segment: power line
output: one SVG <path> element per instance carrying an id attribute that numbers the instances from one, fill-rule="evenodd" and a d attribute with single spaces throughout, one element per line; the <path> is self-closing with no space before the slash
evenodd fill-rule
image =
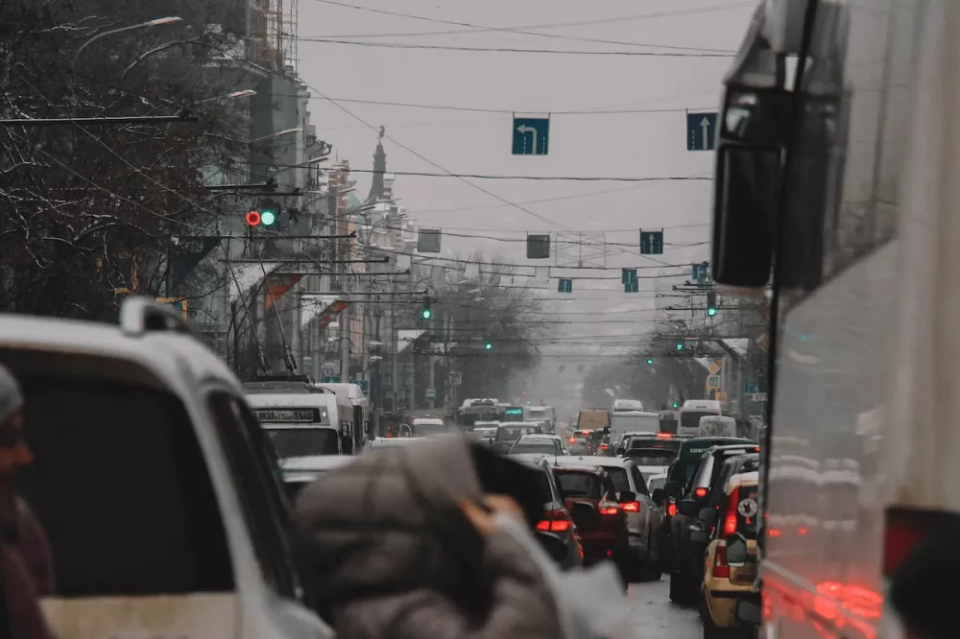
<path id="1" fill-rule="evenodd" d="M 690 14 L 700 15 L 705 13 L 728 10 L 753 5 L 749 2 L 731 4 L 711 5 L 678 10 L 595 19 L 561 23 L 538 24 L 504 28 L 512 31 L 538 29 L 550 29 L 613 23 L 618 23 Z M 312 36 L 318 38 L 344 38 L 355 39 L 364 38 L 407 37 L 476 34 L 498 30 L 494 28 L 483 28 L 477 27 L 454 30 L 410 32 L 402 33 L 346 34 L 332 34 Z M 661 48 L 669 45 L 637 44 L 641 46 L 647 46 Z M 531 34 L 541 37 L 550 37 L 549 34 L 538 34 Z M 408 15 L 404 17 L 415 17 Z"/>
<path id="2" fill-rule="evenodd" d="M 334 0 L 314 0 L 321 3 L 361 11 L 421 21 L 464 27 L 472 30 L 491 31 L 525 35 L 546 38 L 628 46 L 685 50 L 705 50 L 700 48 L 675 45 L 648 44 L 625 41 L 610 40 L 555 34 L 542 33 L 515 28 L 503 27 L 494 27 L 463 22 L 447 20 L 425 16 L 360 6 Z M 709 51 L 716 51 L 716 49 L 705 49 Z"/>
<path id="3" fill-rule="evenodd" d="M 553 111 L 547 110 L 513 109 L 504 109 L 462 106 L 458 105 L 442 105 L 350 98 L 328 98 L 340 102 L 384 106 L 465 112 L 499 114 L 532 113 L 549 112 L 551 116 L 603 115 L 628 114 L 647 114 L 670 113 L 707 110 L 715 108 L 715 106 L 696 107 L 681 107 L 642 109 L 589 109 Z"/>
<path id="4" fill-rule="evenodd" d="M 719 58 L 728 59 L 734 57 L 735 53 L 692 53 L 670 52 L 618 51 L 602 51 L 518 48 L 502 47 L 467 47 L 461 46 L 366 42 L 330 39 L 311 39 L 302 37 L 297 40 L 308 42 L 374 48 L 417 50 L 438 50 L 468 52 L 556 55 L 639 57 L 701 58 Z"/>

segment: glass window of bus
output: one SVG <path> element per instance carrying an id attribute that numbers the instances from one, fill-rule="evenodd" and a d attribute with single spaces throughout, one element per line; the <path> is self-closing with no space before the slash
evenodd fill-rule
<path id="1" fill-rule="evenodd" d="M 340 455 L 339 434 L 337 430 L 330 428 L 288 428 L 284 429 L 267 427 L 267 432 L 281 459 L 326 455 Z"/>

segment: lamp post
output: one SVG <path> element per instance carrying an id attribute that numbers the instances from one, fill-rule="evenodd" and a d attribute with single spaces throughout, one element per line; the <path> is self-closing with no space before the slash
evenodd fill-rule
<path id="1" fill-rule="evenodd" d="M 140 23 L 106 31 L 97 34 L 90 38 L 78 48 L 73 57 L 71 67 L 74 76 L 75 78 L 75 67 L 78 57 L 82 51 L 95 41 L 107 36 L 129 31 L 146 28 L 181 22 L 183 19 L 178 16 L 169 16 L 167 17 L 159 18 Z"/>

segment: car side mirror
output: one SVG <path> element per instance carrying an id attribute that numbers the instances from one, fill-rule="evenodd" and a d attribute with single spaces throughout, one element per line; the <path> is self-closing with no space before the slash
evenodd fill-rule
<path id="1" fill-rule="evenodd" d="M 693 500 L 686 499 L 679 502 L 678 507 L 679 514 L 689 517 L 697 517 L 699 513 L 699 505 Z"/>
<path id="2" fill-rule="evenodd" d="M 652 494 L 652 498 L 654 502 L 658 505 L 662 505 L 664 503 L 666 496 L 662 488 L 656 488 Z"/>
<path id="3" fill-rule="evenodd" d="M 739 533 L 735 533 L 726 538 L 726 551 L 727 563 L 732 567 L 740 567 L 745 565 L 748 556 L 746 539 Z"/>
<path id="4" fill-rule="evenodd" d="M 628 503 L 637 501 L 637 496 L 635 492 L 629 491 L 623 491 L 619 493 L 618 498 L 619 503 Z"/>
<path id="5" fill-rule="evenodd" d="M 682 483 L 678 481 L 667 481 L 663 488 L 664 492 L 667 497 L 678 497 L 682 493 L 683 487 Z"/>
<path id="6" fill-rule="evenodd" d="M 596 529 L 599 525 L 601 521 L 600 515 L 596 509 L 591 503 L 585 502 L 574 502 L 571 514 L 576 525 L 584 531 Z"/>
<path id="7" fill-rule="evenodd" d="M 712 524 L 715 519 L 716 515 L 716 510 L 713 508 L 702 508 L 697 514 L 697 518 L 699 522 Z"/>
<path id="8" fill-rule="evenodd" d="M 538 532 L 534 534 L 541 546 L 554 561 L 561 563 L 568 557 L 568 550 L 566 546 L 560 539 L 553 535 L 546 533 Z"/>

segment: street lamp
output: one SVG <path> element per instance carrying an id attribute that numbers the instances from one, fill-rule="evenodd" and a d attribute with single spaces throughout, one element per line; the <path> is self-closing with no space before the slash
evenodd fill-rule
<path id="1" fill-rule="evenodd" d="M 71 67 L 73 71 L 79 55 L 84 49 L 94 42 L 106 36 L 139 29 L 146 28 L 181 22 L 183 19 L 178 16 L 168 16 L 147 21 L 142 23 L 105 31 L 95 35 L 82 44 L 77 50 L 73 57 Z"/>
<path id="2" fill-rule="evenodd" d="M 237 99 L 254 96 L 258 93 L 250 88 L 246 90 L 240 90 L 227 94 L 204 99 L 195 104 L 199 105 L 217 101 L 231 99 Z"/>
<path id="3" fill-rule="evenodd" d="M 290 134 L 302 132 L 302 127 L 297 127 L 283 130 L 263 136 L 246 141 L 247 144 L 252 144 L 261 141 Z"/>

